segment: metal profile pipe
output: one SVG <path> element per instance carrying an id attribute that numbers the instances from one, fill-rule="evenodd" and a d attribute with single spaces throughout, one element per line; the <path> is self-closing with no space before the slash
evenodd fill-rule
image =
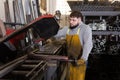
<path id="1" fill-rule="evenodd" d="M 25 60 L 25 63 L 36 64 L 40 62 L 42 60 Z"/>
<path id="2" fill-rule="evenodd" d="M 23 71 L 19 70 L 21 71 L 16 70 L 14 72 L 13 70 L 11 74 L 14 75 L 20 75 L 18 76 L 23 75 L 25 76 L 28 72 L 29 74 L 29 71 Z"/>
<path id="3" fill-rule="evenodd" d="M 45 65 L 41 65 L 43 66 L 32 76 L 30 80 L 34 80 L 34 78 L 42 71 L 40 70 L 44 70 L 47 65 L 47 63 L 43 64 Z"/>
<path id="4" fill-rule="evenodd" d="M 54 60 L 68 62 L 74 62 L 76 60 L 70 59 L 66 56 L 54 55 L 50 55 L 38 54 L 31 53 L 30 55 L 29 53 L 29 57 L 33 58 L 34 60 L 34 58 L 37 59 L 48 61 L 50 60 Z"/>
<path id="5" fill-rule="evenodd" d="M 15 66 L 17 66 L 24 61 L 27 57 L 27 55 L 24 56 L 19 58 L 14 60 L 14 61 L 11 62 L 0 67 L 0 78 L 1 78 L 5 75 L 10 72 L 15 68 L 17 67 Z"/>
<path id="6" fill-rule="evenodd" d="M 10 66 L 10 65 L 15 63 L 20 60 L 24 60 L 27 59 L 27 55 L 26 55 L 24 56 L 23 56 L 12 61 L 4 65 L 0 66 L 0 70 L 4 69 L 5 68 Z"/>
<path id="7" fill-rule="evenodd" d="M 25 68 L 27 69 L 28 67 L 28 69 L 33 68 L 37 65 L 32 64 L 30 65 L 23 64 L 25 65 L 21 65 L 20 67 Z"/>
<path id="8" fill-rule="evenodd" d="M 30 72 L 26 74 L 26 78 L 27 77 L 33 73 L 43 62 L 42 60 L 40 63 L 33 68 Z"/>

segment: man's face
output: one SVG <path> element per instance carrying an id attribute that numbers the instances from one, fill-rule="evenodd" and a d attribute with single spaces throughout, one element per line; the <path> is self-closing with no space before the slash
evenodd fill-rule
<path id="1" fill-rule="evenodd" d="M 81 22 L 81 18 L 74 17 L 70 17 L 69 21 L 70 25 L 70 27 L 73 27 L 77 25 Z"/>

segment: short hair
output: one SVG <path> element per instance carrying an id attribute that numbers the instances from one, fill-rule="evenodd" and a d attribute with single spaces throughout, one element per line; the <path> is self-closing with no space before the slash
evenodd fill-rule
<path id="1" fill-rule="evenodd" d="M 75 17 L 83 19 L 82 13 L 79 11 L 72 11 L 70 15 L 70 17 Z"/>

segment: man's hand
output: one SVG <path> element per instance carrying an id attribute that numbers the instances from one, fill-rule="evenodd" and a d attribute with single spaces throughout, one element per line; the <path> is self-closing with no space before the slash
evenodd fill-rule
<path id="1" fill-rule="evenodd" d="M 74 62 L 72 62 L 73 66 L 79 66 L 84 64 L 86 62 L 82 59 L 77 59 L 79 60 L 75 59 L 74 58 Z"/>

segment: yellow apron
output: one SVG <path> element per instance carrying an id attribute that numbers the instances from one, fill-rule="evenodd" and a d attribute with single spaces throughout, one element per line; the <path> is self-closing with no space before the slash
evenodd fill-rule
<path id="1" fill-rule="evenodd" d="M 80 42 L 79 36 L 80 28 L 79 28 L 77 32 L 77 34 L 71 35 L 69 35 L 69 29 L 66 36 L 66 37 L 68 52 L 68 56 L 71 57 L 72 56 L 74 58 L 78 59 L 77 63 L 80 65 L 76 66 L 75 66 L 70 63 L 68 63 L 67 70 L 67 78 L 66 76 L 67 80 L 84 80 L 85 78 L 86 65 L 84 60 L 82 59 L 80 59 L 80 58 L 82 54 L 82 46 Z"/>

